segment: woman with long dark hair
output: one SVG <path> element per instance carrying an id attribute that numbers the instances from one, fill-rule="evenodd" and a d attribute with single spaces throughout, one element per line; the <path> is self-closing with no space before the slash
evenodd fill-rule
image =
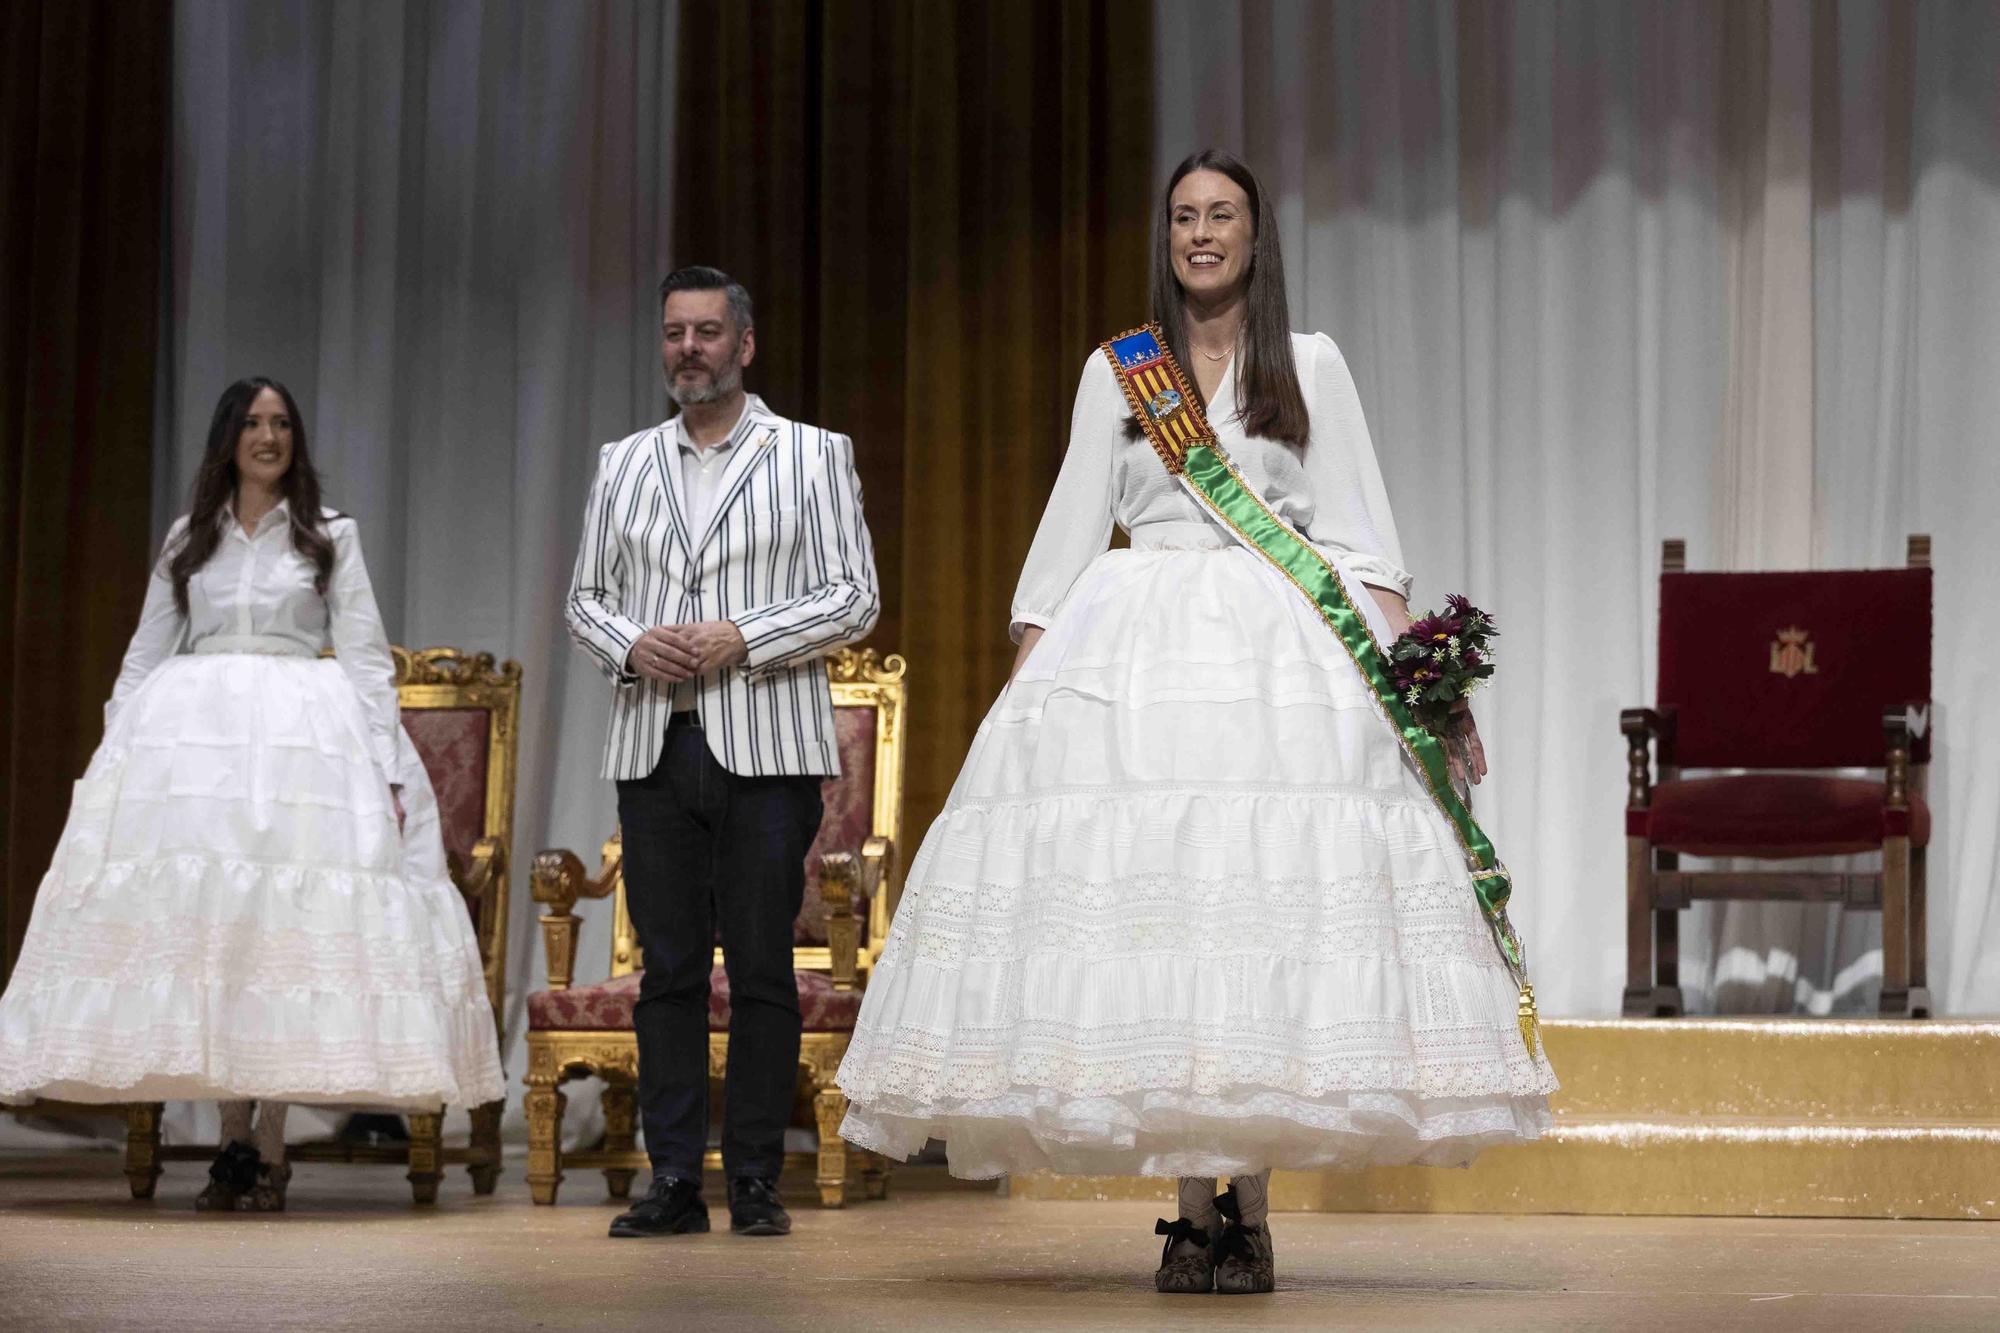
<path id="1" fill-rule="evenodd" d="M 291 1101 L 435 1110 L 440 1104 L 477 1105 L 503 1096 L 495 1030 L 468 916 L 446 874 L 434 823 L 404 829 L 404 793 L 427 808 L 434 801 L 423 767 L 401 731 L 391 658 L 352 519 L 322 508 L 304 422 L 285 386 L 259 376 L 229 386 L 216 406 L 189 513 L 171 527 L 106 714 L 105 735 L 81 781 L 0 1009 L 0 1101 L 35 1095 L 85 1102 L 220 1100 L 224 1142 L 197 1208 L 282 1210 L 290 1171 L 284 1160 L 284 1110 Z"/>
<path id="2" fill-rule="evenodd" d="M 1179 1177 L 1179 1205 L 1155 1279 L 1162 1292 L 1269 1292 L 1275 1279 L 1266 1194 L 1271 1168 L 1330 1169 L 1394 1163 L 1465 1164 L 1484 1146 L 1539 1136 L 1555 1077 L 1523 1030 L 1515 976 L 1487 924 L 1458 841 L 1348 643 L 1374 650 L 1357 624 L 1339 636 L 1245 535 L 1253 526 L 1337 579 L 1379 644 L 1406 628 L 1409 577 L 1351 375 L 1331 339 L 1291 333 L 1276 223 L 1258 179 L 1237 158 L 1211 149 L 1181 163 L 1162 197 L 1153 240 L 1153 336 L 1116 339 L 1084 365 L 1067 453 L 1013 600 L 1017 663 L 916 859 L 838 1080 L 851 1105 L 842 1133 L 860 1146 L 901 1158 L 942 1137 L 954 1173 L 977 1177 L 1037 1170 Z M 1168 465 L 1174 442 L 1148 433 L 1189 416 L 1181 388 L 1126 379 L 1129 364 L 1159 365 L 1158 340 L 1184 370 L 1249 518 L 1217 517 Z M 1467 714 L 1459 777 L 1476 782 L 1486 767 Z M 1114 522 L 1130 532 L 1130 550 L 1106 550 Z"/>

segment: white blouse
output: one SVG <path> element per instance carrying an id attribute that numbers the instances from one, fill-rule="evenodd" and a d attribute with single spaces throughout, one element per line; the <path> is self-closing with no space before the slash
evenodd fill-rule
<path id="1" fill-rule="evenodd" d="M 253 640 L 242 650 L 287 652 L 313 658 L 330 642 L 339 665 L 360 698 L 370 729 L 371 756 L 387 782 L 400 782 L 396 738 L 400 728 L 400 711 L 389 645 L 362 556 L 355 520 L 326 509 L 326 529 L 336 553 L 324 596 L 315 590 L 313 564 L 292 547 L 288 506 L 282 502 L 247 534 L 227 509 L 217 518 L 225 533 L 213 556 L 188 581 L 189 614 L 184 618 L 175 603 L 167 562 L 189 520 L 176 519 L 152 574 L 142 612 L 106 711 L 107 728 L 121 705 L 169 658 L 181 652 L 228 650 L 229 641 Z"/>
<path id="2" fill-rule="evenodd" d="M 1235 402 L 1234 357 L 1217 389 L 1209 422 L 1237 470 L 1273 510 L 1316 544 L 1335 552 L 1362 581 L 1408 597 L 1411 588 L 1384 485 L 1351 374 L 1335 343 L 1325 334 L 1292 334 L 1296 370 L 1310 418 L 1309 446 L 1302 454 L 1289 444 L 1245 434 L 1236 412 L 1221 407 Z M 1106 358 L 1098 351 L 1087 360 L 1077 393 L 1068 450 L 1022 572 L 1012 606 L 1012 635 L 1018 641 L 1025 625 L 1047 627 L 1068 591 L 1092 560 L 1105 551 L 1115 522 L 1140 546 L 1169 531 L 1154 525 L 1204 525 L 1227 540 L 1227 532 L 1169 475 L 1145 438 L 1129 436 L 1123 425 L 1131 413 Z"/>

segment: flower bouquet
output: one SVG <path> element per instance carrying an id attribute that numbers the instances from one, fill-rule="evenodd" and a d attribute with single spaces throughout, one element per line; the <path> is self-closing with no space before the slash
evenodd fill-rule
<path id="1" fill-rule="evenodd" d="M 1485 684 L 1495 671 L 1491 642 L 1499 633 L 1492 617 L 1460 595 L 1453 594 L 1443 612 L 1429 613 L 1416 620 L 1389 648 L 1389 669 L 1395 685 L 1415 720 L 1464 762 L 1465 739 L 1461 703 Z"/>

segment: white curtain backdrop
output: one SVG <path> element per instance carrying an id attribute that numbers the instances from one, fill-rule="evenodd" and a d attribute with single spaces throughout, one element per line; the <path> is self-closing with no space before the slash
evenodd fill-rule
<path id="1" fill-rule="evenodd" d="M 1616 1014 L 1623 983 L 1623 750 L 1616 710 L 1652 699 L 1659 540 L 1683 535 L 1696 569 L 1901 564 L 1906 532 L 1934 533 L 1939 567 L 1935 672 L 1942 744 L 1932 776 L 1940 839 L 1931 856 L 1932 987 L 1945 1012 L 2000 1010 L 2000 858 L 1992 814 L 2000 804 L 2000 685 L 1971 615 L 1993 601 L 1980 573 L 2000 564 L 2000 529 L 1978 511 L 2000 492 L 2000 465 L 1983 429 L 2000 414 L 2000 101 L 1989 73 L 2000 54 L 2000 8 L 1971 4 L 1753 2 L 1656 5 L 1156 1 L 1159 172 L 1208 143 L 1243 152 L 1277 198 L 1295 325 L 1332 334 L 1356 370 L 1423 605 L 1462 589 L 1501 617 L 1502 682 L 1479 711 L 1497 774 L 1481 805 L 1519 883 L 1514 914 L 1532 950 L 1538 995 L 1554 1015 Z M 1879 917 L 1785 904 L 1704 910 L 1684 923 L 1682 977 L 1695 1011 L 1870 1010 L 1879 979 Z"/>
<path id="2" fill-rule="evenodd" d="M 2000 6 L 1968 0 L 1908 4 L 1844 2 L 1812 11 L 1820 62 L 1815 83 L 1838 90 L 1814 108 L 1817 169 L 1813 231 L 1815 354 L 1814 547 L 1820 562 L 1835 566 L 1890 562 L 1907 532 L 1934 533 L 1937 571 L 1934 689 L 1940 744 L 1931 777 L 1938 834 L 1932 853 L 1931 957 L 1933 989 L 1946 1013 L 2000 1012 L 2000 671 L 1991 644 L 2000 556 L 2000 446 L 2000 142 Z"/>
<path id="3" fill-rule="evenodd" d="M 677 5 L 625 1 L 384 3 L 335 0 L 179 0 L 176 6 L 170 268 L 156 490 L 156 537 L 185 504 L 214 400 L 227 382 L 254 372 L 281 378 L 298 394 L 329 503 L 355 515 L 391 639 L 411 646 L 453 645 L 520 661 L 525 671 L 515 839 L 506 1065 L 518 1109 L 525 994 L 544 978 L 525 869 L 537 848 L 570 845 L 591 861 L 615 822 L 614 792 L 596 777 L 608 698 L 606 682 L 570 649 L 560 613 L 598 444 L 664 417 L 653 290 L 669 261 Z M 601 979 L 608 954 L 608 906 L 586 914 L 578 979 Z M 580 1136 L 596 1132 L 593 1093 L 579 1085 L 569 1127 Z M 174 1126 L 190 1133 L 206 1126 L 184 1109 Z"/>

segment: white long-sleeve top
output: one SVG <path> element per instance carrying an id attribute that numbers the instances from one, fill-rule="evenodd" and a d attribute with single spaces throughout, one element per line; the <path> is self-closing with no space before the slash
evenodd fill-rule
<path id="1" fill-rule="evenodd" d="M 1338 347 L 1325 334 L 1292 334 L 1296 371 L 1310 417 L 1309 445 L 1303 452 L 1282 442 L 1247 436 L 1237 418 L 1234 358 L 1218 387 L 1207 416 L 1219 442 L 1245 480 L 1275 512 L 1316 544 L 1334 551 L 1365 582 L 1407 597 L 1411 587 L 1378 463 L 1351 375 Z M 1141 541 L 1145 527 L 1157 524 L 1197 524 L 1227 532 L 1171 477 L 1145 438 L 1127 434 L 1128 405 L 1106 358 L 1098 351 L 1087 360 L 1077 393 L 1068 450 L 1022 572 L 1011 610 L 1012 636 L 1018 641 L 1026 625 L 1046 627 L 1077 578 L 1107 548 L 1114 523 Z"/>
<path id="2" fill-rule="evenodd" d="M 314 565 L 291 544 L 288 506 L 282 502 L 247 534 L 227 509 L 218 517 L 225 535 L 210 560 L 189 579 L 187 616 L 176 607 L 168 563 L 189 520 L 176 519 L 154 568 L 141 615 L 106 710 L 107 728 L 119 709 L 166 659 L 217 638 L 281 639 L 311 657 L 331 643 L 339 665 L 360 698 L 369 728 L 372 757 L 387 783 L 401 781 L 396 741 L 401 719 L 392 656 L 363 558 L 354 519 L 324 510 L 336 556 L 324 596 L 316 590 Z"/>

